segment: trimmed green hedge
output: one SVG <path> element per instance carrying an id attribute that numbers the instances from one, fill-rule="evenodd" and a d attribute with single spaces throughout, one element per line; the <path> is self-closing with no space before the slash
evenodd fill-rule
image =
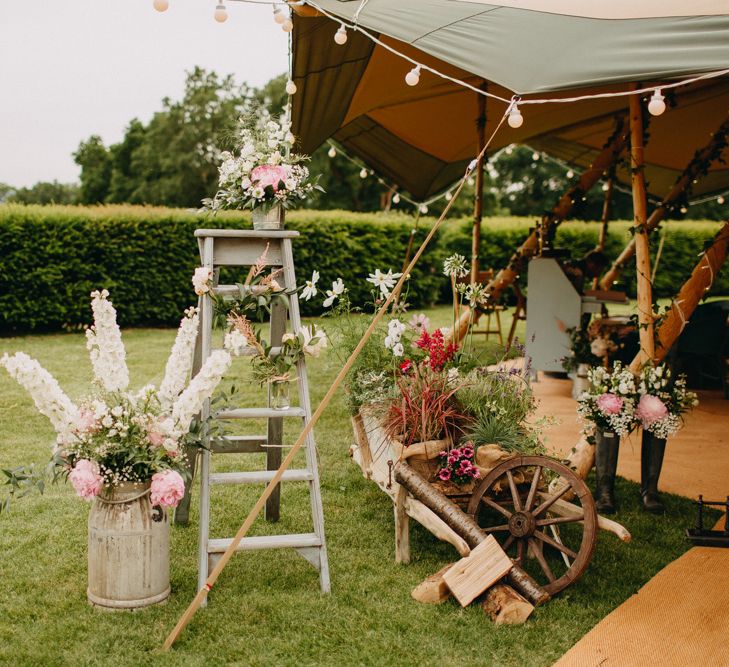
<path id="1" fill-rule="evenodd" d="M 132 206 L 81 207 L 2 205 L 0 209 L 0 333 L 6 335 L 18 332 L 45 331 L 84 326 L 91 321 L 87 295 L 94 289 L 105 287 L 111 292 L 122 326 L 175 326 L 184 308 L 196 301 L 189 278 L 199 262 L 193 231 L 200 227 L 249 227 L 247 215 L 227 212 L 214 219 L 184 210 Z M 340 211 L 300 211 L 288 214 L 287 227 L 302 232 L 295 244 L 298 277 L 301 283 L 315 268 L 321 275 L 319 286 L 325 289 L 339 276 L 349 287 L 354 301 L 362 305 L 370 296 L 366 275 L 376 268 L 400 270 L 414 220 L 404 215 L 358 214 Z M 447 284 L 441 273 L 441 260 L 452 251 L 470 255 L 470 222 L 450 220 L 417 265 L 407 298 L 414 308 L 447 298 Z M 658 297 L 673 294 L 687 276 L 705 242 L 719 228 L 716 222 L 667 223 L 667 237 L 655 286 Z M 502 267 L 516 246 L 522 241 L 533 221 L 521 218 L 499 218 L 483 222 L 481 257 L 483 266 Z M 557 240 L 577 257 L 595 246 L 598 224 L 575 222 L 561 225 Z M 628 223 L 612 223 L 607 252 L 615 255 L 628 239 Z M 717 281 L 714 293 L 729 293 L 729 277 L 725 270 Z M 318 298 L 302 305 L 305 313 L 315 313 L 322 301 Z M 421 221 L 415 244 L 427 233 L 433 220 Z"/>

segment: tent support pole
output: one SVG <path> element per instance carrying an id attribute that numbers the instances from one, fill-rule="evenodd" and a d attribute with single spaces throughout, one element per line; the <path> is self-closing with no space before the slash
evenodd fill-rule
<path id="1" fill-rule="evenodd" d="M 647 229 L 652 232 L 666 216 L 670 209 L 678 202 L 685 191 L 706 169 L 711 163 L 719 158 L 726 144 L 726 138 L 729 133 L 729 115 L 712 135 L 710 141 L 701 149 L 696 152 L 687 166 L 678 178 L 670 191 L 664 198 L 659 206 L 654 209 L 647 221 Z M 601 279 L 600 283 L 601 289 L 609 289 L 617 279 L 622 268 L 635 253 L 635 240 L 633 239 L 627 245 L 608 271 Z"/>
<path id="2" fill-rule="evenodd" d="M 634 215 L 634 232 L 637 280 L 637 302 L 640 344 L 640 365 L 652 362 L 655 355 L 654 338 L 654 320 L 650 264 L 650 253 L 649 230 L 647 226 L 647 207 L 644 165 L 644 117 L 640 94 L 634 94 L 629 97 L 631 139 L 630 148 L 631 179 Z"/>
<path id="3" fill-rule="evenodd" d="M 478 282 L 479 262 L 479 251 L 481 236 L 481 226 L 483 210 L 483 175 L 485 156 L 482 152 L 485 144 L 486 110 L 486 95 L 477 95 L 477 102 L 478 114 L 476 123 L 477 129 L 478 153 L 480 157 L 477 162 L 476 171 L 474 220 L 473 224 L 472 239 L 471 268 L 471 284 Z M 487 84 L 485 81 L 481 86 L 482 90 L 487 91 Z"/>
<path id="4" fill-rule="evenodd" d="M 615 130 L 589 168 L 582 173 L 577 183 L 564 194 L 549 214 L 545 215 L 541 222 L 542 229 L 558 224 L 569 216 L 576 201 L 595 184 L 619 157 L 627 143 L 629 134 L 624 113 L 616 117 Z M 528 260 L 538 250 L 538 232 L 534 230 L 511 257 L 506 268 L 501 269 L 491 280 L 486 287 L 492 302 L 496 302 L 503 291 L 516 281 Z M 454 338 L 458 341 L 463 339 L 471 322 L 470 308 L 466 307 L 461 310 L 461 316 L 457 324 Z"/>
<path id="5" fill-rule="evenodd" d="M 609 221 L 611 214 L 612 197 L 613 193 L 615 177 L 615 166 L 613 165 L 610 170 L 605 192 L 602 215 L 601 224 L 598 241 L 596 248 L 597 251 L 603 252 L 605 248 Z M 598 289 L 599 283 L 599 276 L 593 280 L 593 290 Z"/>

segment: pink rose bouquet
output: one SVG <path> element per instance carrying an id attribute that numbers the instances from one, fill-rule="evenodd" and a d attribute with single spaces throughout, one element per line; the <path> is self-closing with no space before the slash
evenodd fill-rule
<path id="1" fill-rule="evenodd" d="M 578 398 L 578 413 L 586 426 L 586 432 L 590 437 L 595 429 L 614 432 L 620 436 L 625 435 L 635 428 L 635 407 L 637 400 L 637 393 L 634 376 L 631 371 L 617 362 L 611 372 L 601 366 L 592 367 L 588 372 L 589 389 Z"/>
<path id="2" fill-rule="evenodd" d="M 640 397 L 636 411 L 636 416 L 644 430 L 648 431 L 658 438 L 664 439 L 677 433 L 682 425 L 682 415 L 698 404 L 696 394 L 686 390 L 686 376 L 679 376 L 674 381 L 670 368 L 661 364 L 654 367 L 650 365 L 644 368 L 641 374 L 638 389 Z"/>

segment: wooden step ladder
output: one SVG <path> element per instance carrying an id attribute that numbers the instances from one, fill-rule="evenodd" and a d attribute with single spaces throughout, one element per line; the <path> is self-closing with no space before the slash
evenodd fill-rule
<path id="1" fill-rule="evenodd" d="M 283 410 L 269 407 L 225 409 L 213 414 L 213 418 L 224 420 L 267 419 L 266 435 L 228 436 L 204 440 L 206 448 L 199 451 L 200 503 L 198 589 L 202 588 L 210 571 L 231 542 L 233 538 L 209 539 L 211 505 L 210 486 L 225 484 L 266 484 L 272 479 L 282 460 L 284 419 L 294 420 L 304 424 L 312 418 L 305 359 L 296 364 L 299 405 Z M 287 315 L 294 333 L 301 328 L 292 246 L 292 240 L 300 235 L 294 231 L 268 231 L 199 229 L 195 232 L 203 265 L 213 270 L 217 278 L 219 268 L 249 266 L 253 265 L 267 247 L 266 266 L 282 268 L 284 288 L 290 292 L 288 309 L 282 304 L 272 304 L 270 323 L 270 344 L 275 354 L 286 331 Z M 330 585 L 320 485 L 314 436 L 310 432 L 304 444 L 306 468 L 285 471 L 282 481 L 308 482 L 314 532 L 308 533 L 245 537 L 236 550 L 243 551 L 278 548 L 292 548 L 319 571 L 321 592 L 329 593 Z M 266 471 L 211 473 L 210 453 L 266 453 Z M 207 293 L 200 298 L 200 329 L 193 367 L 193 376 L 212 352 L 213 302 Z M 265 508 L 265 520 L 276 522 L 280 513 L 280 485 L 270 497 Z M 190 497 L 189 488 L 175 515 L 175 523 L 187 523 Z M 236 287 L 215 284 L 213 290 L 215 294 L 237 293 Z M 211 414 L 210 401 L 206 401 L 200 417 L 205 421 Z M 196 466 L 193 454 L 190 458 L 193 475 Z"/>

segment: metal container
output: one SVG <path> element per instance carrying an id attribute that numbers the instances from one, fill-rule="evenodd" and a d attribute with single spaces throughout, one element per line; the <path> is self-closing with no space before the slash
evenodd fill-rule
<path id="1" fill-rule="evenodd" d="M 88 521 L 88 599 L 91 604 L 107 610 L 137 609 L 162 602 L 170 595 L 169 562 L 169 519 L 166 511 L 160 507 L 152 507 L 150 500 L 150 483 L 123 483 L 111 490 L 105 489 L 93 502 Z"/>
<path id="2" fill-rule="evenodd" d="M 282 206 L 278 205 L 266 211 L 260 208 L 253 209 L 252 214 L 253 226 L 254 230 L 269 231 L 274 230 L 284 230 L 285 210 Z"/>

